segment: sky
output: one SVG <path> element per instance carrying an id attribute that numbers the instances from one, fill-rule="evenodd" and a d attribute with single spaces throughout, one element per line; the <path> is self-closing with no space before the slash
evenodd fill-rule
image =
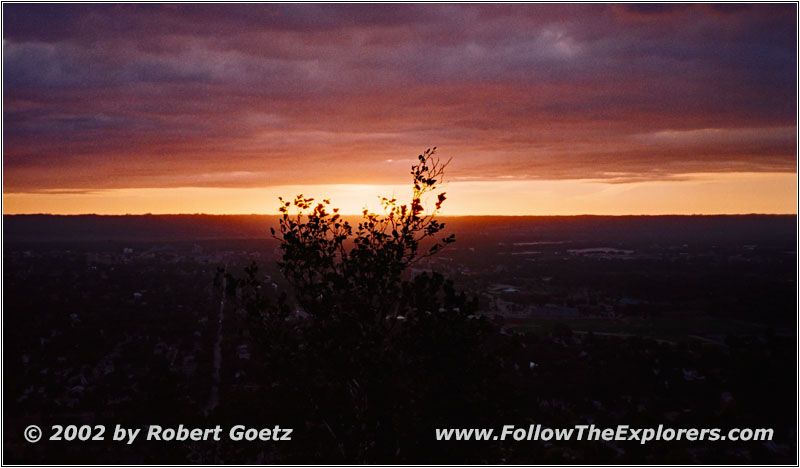
<path id="1" fill-rule="evenodd" d="M 299 193 L 329 198 L 347 214 L 376 207 L 378 195 L 410 196 L 410 166 L 424 149 L 437 145 L 440 157 L 451 160 L 442 189 L 449 195 L 442 214 L 465 215 L 796 213 L 797 177 L 797 4 L 167 4 L 7 4 L 3 4 L 3 213 L 276 213 L 278 196 L 290 198 Z"/>

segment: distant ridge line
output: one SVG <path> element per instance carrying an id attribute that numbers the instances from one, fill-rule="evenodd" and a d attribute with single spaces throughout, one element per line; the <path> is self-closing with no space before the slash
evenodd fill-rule
<path id="1" fill-rule="evenodd" d="M 494 232 L 523 237 L 528 240 L 581 236 L 585 238 L 658 240 L 670 236 L 682 236 L 694 239 L 739 239 L 762 238 L 778 240 L 796 239 L 796 215 L 747 215 L 644 215 L 614 216 L 592 215 L 560 216 L 441 216 L 447 230 L 456 234 L 457 238 L 484 235 Z M 208 215 L 204 214 L 176 215 L 34 215 L 3 215 L 3 240 L 8 242 L 133 240 L 152 241 L 219 239 L 270 239 L 269 227 L 276 223 L 280 215 Z M 346 218 L 357 219 L 358 215 Z"/>

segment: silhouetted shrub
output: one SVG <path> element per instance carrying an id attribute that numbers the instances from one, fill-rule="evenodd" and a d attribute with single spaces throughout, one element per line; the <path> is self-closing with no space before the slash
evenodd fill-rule
<path id="1" fill-rule="evenodd" d="M 292 295 L 273 303 L 263 294 L 255 263 L 246 270 L 244 279 L 227 275 L 228 294 L 238 297 L 242 308 L 247 311 L 262 342 L 274 385 L 288 386 L 295 408 L 308 408 L 307 425 L 318 435 L 316 448 L 329 457 L 335 455 L 348 462 L 389 462 L 414 451 L 420 440 L 432 438 L 435 428 L 463 419 L 465 411 L 481 399 L 481 386 L 493 362 L 482 349 L 490 324 L 476 315 L 477 301 L 457 292 L 452 282 L 435 272 L 409 275 L 409 267 L 455 241 L 454 235 L 439 237 L 446 225 L 435 218 L 446 198 L 444 193 L 437 194 L 433 210 L 426 212 L 423 198 L 437 189 L 449 161 L 443 163 L 432 148 L 418 156 L 418 163 L 412 166 L 412 196 L 409 204 L 401 204 L 395 199 L 381 198 L 383 214 L 365 212 L 356 226 L 345 220 L 327 199 L 315 204 L 313 199 L 298 195 L 292 203 L 281 199 L 279 229 L 271 229 L 283 252 L 279 267 L 292 287 Z M 300 317 L 292 317 L 292 309 L 298 308 Z"/>

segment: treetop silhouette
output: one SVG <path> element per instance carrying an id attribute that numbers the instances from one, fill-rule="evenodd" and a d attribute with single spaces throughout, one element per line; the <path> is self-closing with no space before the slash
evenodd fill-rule
<path id="1" fill-rule="evenodd" d="M 422 201 L 424 196 L 437 190 L 450 160 L 443 161 L 437 156 L 435 147 L 419 155 L 418 162 L 411 169 L 413 191 L 410 202 L 402 205 L 396 198 L 381 197 L 382 214 L 377 214 L 365 209 L 356 227 L 342 217 L 337 208 L 332 208 L 329 198 L 316 203 L 314 199 L 299 195 L 291 202 L 281 199 L 279 229 L 271 228 L 272 235 L 281 242 L 282 259 L 278 264 L 284 275 L 294 288 L 297 301 L 307 313 L 317 318 L 351 317 L 380 323 L 384 320 L 405 319 L 403 274 L 409 266 L 423 258 L 434 254 L 455 240 L 455 236 L 436 237 L 446 226 L 435 218 L 446 199 L 445 193 L 438 193 L 433 210 L 426 211 Z M 422 247 L 429 240 L 431 245 Z"/>
<path id="2" fill-rule="evenodd" d="M 284 252 L 278 266 L 290 284 L 295 302 L 307 313 L 291 317 L 292 308 L 285 292 L 276 304 L 261 283 L 256 263 L 245 269 L 244 279 L 225 273 L 228 294 L 233 295 L 250 318 L 269 370 L 264 376 L 292 408 L 307 408 L 308 431 L 314 434 L 326 454 L 336 453 L 346 462 L 384 461 L 410 448 L 422 426 L 463 413 L 462 407 L 477 399 L 482 390 L 476 381 L 490 383 L 497 361 L 486 347 L 490 323 L 476 314 L 478 301 L 456 291 L 452 283 L 439 273 L 427 272 L 411 275 L 410 266 L 455 241 L 454 235 L 439 236 L 446 224 L 435 219 L 447 197 L 438 192 L 432 209 L 426 210 L 423 199 L 437 190 L 449 161 L 439 159 L 435 147 L 422 153 L 411 169 L 412 181 L 411 200 L 403 205 L 394 198 L 381 197 L 382 214 L 364 211 L 359 221 L 351 224 L 326 198 L 319 202 L 299 194 L 292 202 L 281 199 L 279 226 L 270 230 Z M 455 392 L 449 400 L 459 403 L 442 406 L 433 403 L 428 396 Z"/>

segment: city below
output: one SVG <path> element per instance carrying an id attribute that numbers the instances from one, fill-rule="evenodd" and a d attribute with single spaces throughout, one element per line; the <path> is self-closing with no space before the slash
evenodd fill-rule
<path id="1" fill-rule="evenodd" d="M 278 241 L 268 234 L 276 216 L 60 216 L 4 216 L 4 285 L 5 363 L 7 375 L 15 375 L 4 386 L 6 435 L 30 423 L 111 424 L 217 424 L 249 411 L 244 407 L 270 388 L 256 342 L 246 316 L 223 301 L 214 280 L 219 271 L 240 272 L 254 261 L 267 294 L 274 297 L 289 289 L 276 264 L 282 256 Z M 441 273 L 478 304 L 478 312 L 507 336 L 526 336 L 526 348 L 510 358 L 516 372 L 542 372 L 538 379 L 554 378 L 552 347 L 538 354 L 532 350 L 555 341 L 574 350 L 575 362 L 608 361 L 596 339 L 619 352 L 681 353 L 681 359 L 645 370 L 664 377 L 670 396 L 655 421 L 680 422 L 693 408 L 672 394 L 688 384 L 690 395 L 707 394 L 716 409 L 748 397 L 747 404 L 760 404 L 767 399 L 765 390 L 748 396 L 719 382 L 738 340 L 752 344 L 752 337 L 769 337 L 768 345 L 792 357 L 795 339 L 795 216 L 750 215 L 746 216 L 568 217 L 488 217 L 444 218 L 446 234 L 455 233 L 456 243 L 414 265 L 410 274 Z M 185 446 L 166 458 L 140 450 L 98 445 L 91 449 L 53 448 L 63 462 L 207 462 L 241 456 L 242 447 Z M 3 447 L 9 463 L 46 461 L 27 444 L 6 440 Z M 589 398 L 586 409 L 575 409 L 582 423 L 609 411 L 600 396 Z M 255 451 L 249 460 L 314 461 L 297 453 L 272 454 Z M 775 460 L 789 460 L 793 451 L 787 438 L 764 448 Z M 616 391 L 621 398 L 653 406 L 652 396 Z M 301 427 L 288 409 L 271 421 L 289 427 Z M 785 383 L 786 401 L 792 401 L 794 375 L 778 373 Z M 569 397 L 560 394 L 549 399 L 541 395 L 538 405 L 558 405 Z M 747 460 L 751 455 L 735 452 L 726 459 Z M 159 415 L 158 421 L 142 421 L 142 413 Z M 793 411 L 785 411 L 787 428 L 793 426 Z M 293 313 L 301 317 L 303 308 L 293 303 Z M 106 449 L 120 458 L 102 458 Z M 786 372 L 795 368 L 786 360 Z"/>

